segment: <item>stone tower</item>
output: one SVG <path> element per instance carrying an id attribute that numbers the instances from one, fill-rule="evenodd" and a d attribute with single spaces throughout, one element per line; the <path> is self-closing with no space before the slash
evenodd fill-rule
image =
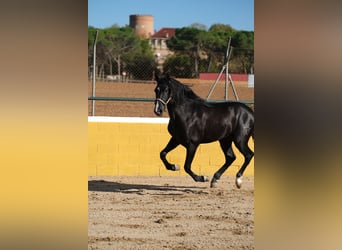
<path id="1" fill-rule="evenodd" d="M 129 25 L 134 29 L 136 34 L 142 38 L 150 38 L 154 33 L 154 17 L 151 15 L 130 15 L 130 20 Z"/>

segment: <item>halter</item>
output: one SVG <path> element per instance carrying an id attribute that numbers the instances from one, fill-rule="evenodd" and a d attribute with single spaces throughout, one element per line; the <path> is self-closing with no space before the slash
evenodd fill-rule
<path id="1" fill-rule="evenodd" d="M 167 101 L 162 100 L 161 98 L 157 98 L 156 101 L 159 101 L 166 106 L 170 101 L 171 100 L 171 96 L 170 96 Z"/>

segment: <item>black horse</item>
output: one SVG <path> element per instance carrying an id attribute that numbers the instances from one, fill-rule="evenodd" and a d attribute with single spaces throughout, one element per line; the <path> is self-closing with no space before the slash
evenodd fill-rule
<path id="1" fill-rule="evenodd" d="M 167 107 L 170 119 L 168 126 L 168 130 L 172 137 L 165 148 L 160 153 L 160 157 L 164 164 L 166 169 L 175 171 L 180 169 L 177 165 L 169 163 L 166 158 L 167 153 L 174 149 L 179 145 L 183 145 L 186 149 L 186 158 L 184 166 L 185 171 L 196 181 L 204 182 L 209 181 L 208 177 L 196 175 L 191 169 L 191 165 L 197 148 L 201 143 L 209 143 L 218 140 L 225 156 L 225 162 L 221 168 L 214 174 L 211 183 L 211 187 L 215 187 L 221 176 L 236 158 L 232 148 L 232 141 L 244 156 L 245 161 L 236 175 L 236 186 L 240 189 L 242 182 L 242 175 L 255 153 L 248 147 L 248 142 L 250 137 L 254 138 L 254 115 L 252 109 L 242 103 L 236 102 L 227 102 L 211 103 L 204 100 L 198 96 L 188 87 L 167 75 L 156 76 L 157 85 L 155 89 L 156 98 L 154 111 L 156 115 L 161 116 L 163 112 Z"/>

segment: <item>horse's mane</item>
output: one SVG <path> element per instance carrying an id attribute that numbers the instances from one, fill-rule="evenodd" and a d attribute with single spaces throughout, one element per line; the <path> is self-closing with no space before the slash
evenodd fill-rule
<path id="1" fill-rule="evenodd" d="M 182 100 L 186 98 L 189 99 L 197 101 L 206 103 L 205 100 L 200 97 L 196 94 L 195 94 L 191 88 L 172 78 L 170 78 L 170 86 L 173 90 L 173 94 L 175 99 L 178 100 Z"/>

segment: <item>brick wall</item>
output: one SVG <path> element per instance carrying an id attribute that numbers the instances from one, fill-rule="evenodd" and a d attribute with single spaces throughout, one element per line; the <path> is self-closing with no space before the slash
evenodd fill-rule
<path id="1" fill-rule="evenodd" d="M 168 176 L 187 175 L 184 171 L 183 166 L 185 158 L 185 149 L 181 146 L 172 151 L 168 155 L 169 162 L 180 165 L 181 170 L 176 172 L 166 170 L 159 157 L 159 153 L 166 145 L 170 138 L 170 136 L 167 131 L 167 122 L 166 118 L 126 118 L 123 120 L 118 118 L 108 119 L 103 122 L 95 119 L 88 122 L 88 176 L 95 176 L 107 175 L 114 176 Z M 224 162 L 224 157 L 218 142 L 200 145 L 195 156 L 192 166 L 194 172 L 201 175 L 206 175 L 211 177 Z M 242 155 L 234 148 L 237 158 L 224 175 L 235 175 L 243 161 Z M 245 175 L 250 176 L 254 175 L 254 158 L 245 171 Z M 251 139 L 250 146 L 253 150 L 254 144 Z"/>

